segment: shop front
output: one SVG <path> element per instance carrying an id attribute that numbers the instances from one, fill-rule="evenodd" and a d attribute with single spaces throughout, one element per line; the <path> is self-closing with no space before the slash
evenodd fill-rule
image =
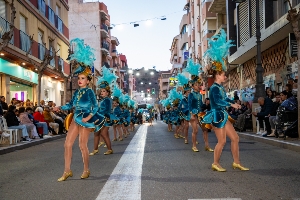
<path id="1" fill-rule="evenodd" d="M 0 73 L 1 83 L 0 81 L 1 87 L 1 95 L 5 96 L 7 100 L 7 104 L 13 98 L 15 98 L 22 101 L 27 101 L 25 100 L 29 99 L 33 102 L 37 101 L 36 100 L 36 86 L 38 83 L 38 75 L 34 72 L 30 70 L 28 70 L 16 64 L 12 63 L 9 62 L 1 58 L 0 59 Z"/>
<path id="2" fill-rule="evenodd" d="M 44 75 L 42 76 L 41 85 L 41 93 L 42 91 L 41 97 L 46 103 L 46 105 L 48 101 L 53 101 L 58 106 L 60 106 L 63 101 L 64 89 L 64 83 L 48 76 Z"/>

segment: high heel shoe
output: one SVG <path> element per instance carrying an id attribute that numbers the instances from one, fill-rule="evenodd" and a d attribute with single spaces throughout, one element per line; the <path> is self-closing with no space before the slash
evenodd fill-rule
<path id="1" fill-rule="evenodd" d="M 85 179 L 89 177 L 90 173 L 90 171 L 88 170 L 86 171 L 84 171 L 81 176 L 81 179 Z"/>
<path id="2" fill-rule="evenodd" d="M 195 152 L 199 152 L 199 151 L 196 147 L 192 147 L 192 150 Z"/>
<path id="3" fill-rule="evenodd" d="M 185 144 L 188 144 L 188 140 L 185 140 Z"/>
<path id="4" fill-rule="evenodd" d="M 93 152 L 88 155 L 92 156 L 96 154 L 99 153 L 99 150 L 93 150 Z"/>
<path id="5" fill-rule="evenodd" d="M 212 170 L 215 171 L 222 172 L 226 172 L 226 169 L 225 169 L 221 167 L 216 166 L 218 165 L 212 164 Z"/>
<path id="6" fill-rule="evenodd" d="M 205 151 L 214 152 L 214 150 L 209 147 L 205 147 Z"/>
<path id="7" fill-rule="evenodd" d="M 237 168 L 243 171 L 249 171 L 249 168 L 244 167 L 239 164 L 238 164 L 234 162 L 233 162 L 232 166 L 234 170 L 235 169 Z"/>
<path id="8" fill-rule="evenodd" d="M 100 147 L 105 144 L 104 142 L 100 142 L 98 146 L 99 147 Z"/>
<path id="9" fill-rule="evenodd" d="M 64 172 L 62 177 L 61 177 L 57 180 L 58 182 L 65 181 L 68 177 L 72 177 L 73 175 L 72 171 L 71 170 L 68 172 Z"/>
<path id="10" fill-rule="evenodd" d="M 108 151 L 103 154 L 106 155 L 113 154 L 113 150 L 108 150 Z"/>

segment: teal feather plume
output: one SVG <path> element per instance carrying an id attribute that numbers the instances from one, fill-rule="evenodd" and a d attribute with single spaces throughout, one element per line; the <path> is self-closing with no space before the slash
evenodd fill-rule
<path id="1" fill-rule="evenodd" d="M 112 70 L 104 66 L 102 68 L 102 76 L 98 79 L 97 84 L 98 86 L 102 84 L 101 83 L 105 81 L 110 85 L 112 85 L 112 83 L 113 83 L 117 80 L 118 76 L 117 76 L 111 71 Z"/>
<path id="2" fill-rule="evenodd" d="M 193 63 L 195 62 L 191 59 L 188 59 L 187 63 L 187 67 L 183 70 L 185 71 L 191 74 L 191 75 L 195 75 L 197 76 L 204 71 L 201 69 L 203 68 L 202 65 L 201 65 L 198 63 Z"/>
<path id="3" fill-rule="evenodd" d="M 70 55 L 70 61 L 75 60 L 80 63 L 82 62 L 83 63 L 86 65 L 91 67 L 96 59 L 95 60 L 94 49 L 89 46 L 84 44 L 84 40 L 83 39 L 75 38 L 70 41 L 70 45 L 75 47 L 74 48 L 73 54 Z"/>
<path id="4" fill-rule="evenodd" d="M 188 84 L 189 80 L 186 76 L 181 73 L 179 73 L 176 77 L 178 81 L 177 85 L 178 83 L 178 86 L 185 86 L 183 85 Z"/>
<path id="5" fill-rule="evenodd" d="M 115 86 L 114 87 L 112 95 L 114 97 L 120 98 L 121 94 L 122 96 L 122 91 L 117 85 Z"/>

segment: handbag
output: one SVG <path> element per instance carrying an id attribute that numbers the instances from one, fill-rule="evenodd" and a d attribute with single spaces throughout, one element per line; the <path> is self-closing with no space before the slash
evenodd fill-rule
<path id="1" fill-rule="evenodd" d="M 73 119 L 74 113 L 70 113 L 70 115 L 69 113 L 65 119 L 64 124 L 65 129 L 68 131 L 68 130 Z"/>

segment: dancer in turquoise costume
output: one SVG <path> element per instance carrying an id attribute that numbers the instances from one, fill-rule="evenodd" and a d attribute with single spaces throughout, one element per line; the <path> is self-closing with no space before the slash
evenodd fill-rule
<path id="1" fill-rule="evenodd" d="M 85 45 L 83 40 L 77 38 L 70 41 L 70 45 L 74 45 L 74 54 L 70 55 L 70 59 L 78 67 L 74 70 L 73 75 L 78 77 L 78 81 L 79 89 L 76 90 L 70 102 L 65 105 L 60 107 L 60 109 L 65 110 L 69 110 L 74 109 L 74 116 L 68 131 L 64 146 L 65 150 L 64 156 L 65 162 L 64 172 L 62 176 L 57 181 L 65 181 L 68 177 L 72 177 L 73 174 L 70 168 L 71 164 L 72 153 L 72 149 L 74 142 L 79 134 L 79 146 L 82 154 L 84 169 L 80 179 L 88 178 L 90 174 L 89 167 L 89 153 L 87 145 L 89 137 L 90 132 L 94 131 L 96 132 L 102 128 L 104 124 L 105 120 L 104 116 L 98 113 L 98 106 L 95 94 L 94 94 L 93 90 L 88 87 L 89 84 L 92 79 L 92 74 L 90 66 L 94 66 L 93 65 L 95 58 L 93 51 L 89 46 Z"/>
<path id="2" fill-rule="evenodd" d="M 134 126 L 136 122 L 136 118 L 135 113 L 134 111 L 136 106 L 136 102 L 134 100 L 130 99 L 127 104 L 130 112 L 130 126 L 129 124 L 130 131 L 134 131 Z"/>
<path id="3" fill-rule="evenodd" d="M 199 63 L 194 63 L 193 60 L 189 59 L 186 71 L 190 73 L 191 75 L 190 85 L 192 86 L 193 91 L 189 94 L 188 99 L 188 104 L 189 110 L 191 114 L 190 122 L 193 130 L 192 135 L 192 150 L 195 152 L 199 152 L 199 151 L 196 146 L 198 144 L 197 139 L 198 129 L 198 125 L 200 126 L 203 132 L 203 137 L 205 144 L 205 150 L 208 151 L 213 152 L 213 150 L 209 147 L 208 136 L 208 129 L 203 126 L 201 120 L 205 113 L 202 112 L 202 104 L 203 106 L 202 96 L 200 92 L 200 88 L 202 84 L 202 81 L 198 75 L 204 71 L 202 71 L 202 67 Z"/>
<path id="4" fill-rule="evenodd" d="M 115 86 L 113 90 L 112 97 L 113 95 L 113 115 L 120 120 L 117 123 L 113 124 L 113 127 L 114 137 L 113 141 L 117 141 L 118 140 L 117 137 L 121 141 L 123 141 L 123 136 L 121 128 L 122 128 L 121 126 L 123 122 L 122 115 L 122 111 L 120 107 L 120 98 L 122 94 L 122 90 L 117 86 Z M 117 130 L 119 134 L 119 137 L 118 137 L 117 136 Z"/>
<path id="5" fill-rule="evenodd" d="M 129 126 L 130 122 L 130 113 L 128 109 L 127 104 L 130 99 L 130 98 L 126 93 L 125 95 L 121 95 L 120 99 L 121 113 L 122 111 L 121 117 L 122 115 L 122 122 L 121 126 L 123 131 L 124 138 L 125 137 L 126 139 L 129 134 L 129 132 L 127 128 Z"/>
<path id="6" fill-rule="evenodd" d="M 175 125 L 174 135 L 176 139 L 180 138 L 179 134 L 179 130 L 181 123 L 180 115 L 180 111 L 179 107 L 178 107 L 182 99 L 182 94 L 176 91 L 176 88 L 175 88 L 171 90 L 169 94 L 169 98 L 171 99 L 173 107 L 172 116 L 171 114 L 170 120 L 173 125 Z"/>
<path id="7" fill-rule="evenodd" d="M 149 120 L 148 120 L 150 125 L 148 126 L 153 126 L 153 123 L 152 125 L 154 117 L 153 112 L 153 106 L 151 104 L 147 104 L 146 106 L 149 112 Z"/>
<path id="8" fill-rule="evenodd" d="M 99 143 L 100 135 L 102 136 L 105 142 L 106 146 L 108 150 L 104 153 L 104 155 L 108 155 L 113 153 L 113 151 L 111 147 L 111 142 L 109 136 L 109 131 L 108 133 L 109 128 L 114 121 L 118 121 L 119 120 L 112 115 L 111 116 L 112 99 L 110 98 L 111 92 L 111 88 L 112 84 L 116 81 L 118 77 L 107 68 L 104 65 L 102 68 L 102 75 L 98 80 L 97 85 L 100 91 L 101 100 L 98 112 L 99 113 L 104 116 L 105 116 L 105 123 L 101 130 L 97 132 L 94 132 L 94 148 L 93 152 L 88 155 L 92 156 L 98 153 L 99 153 L 98 147 Z"/>
<path id="9" fill-rule="evenodd" d="M 183 74 L 179 74 L 177 75 L 178 85 L 180 87 L 182 87 L 183 91 L 183 97 L 181 101 L 180 102 L 179 108 L 180 110 L 179 114 L 180 116 L 183 120 L 183 129 L 185 141 L 183 142 L 186 144 L 188 144 L 188 133 L 190 117 L 190 114 L 188 106 L 188 95 L 189 95 L 191 91 L 191 87 L 189 85 L 189 79 L 185 76 Z"/>
<path id="10" fill-rule="evenodd" d="M 171 104 L 170 99 L 167 98 L 167 99 L 162 100 L 161 102 L 163 106 L 164 107 L 168 110 L 165 112 L 165 116 L 162 118 L 165 120 L 163 120 L 167 125 L 168 123 L 168 131 L 172 131 L 172 124 L 170 122 L 170 120 L 169 120 L 172 109 L 171 108 Z"/>
<path id="11" fill-rule="evenodd" d="M 218 140 L 214 153 L 214 162 L 212 165 L 212 169 L 216 171 L 223 172 L 227 171 L 219 164 L 220 157 L 224 146 L 226 142 L 226 136 L 230 138 L 231 142 L 231 149 L 233 157 L 233 162 L 232 167 L 245 171 L 249 170 L 249 168 L 243 167 L 240 162 L 239 155 L 239 138 L 232 124 L 227 120 L 231 118 L 230 117 L 225 108 L 230 106 L 234 108 L 239 109 L 241 106 L 235 103 L 226 96 L 226 92 L 222 85 L 221 85 L 227 78 L 225 74 L 226 68 L 224 61 L 228 53 L 229 48 L 232 46 L 231 41 L 226 41 L 227 36 L 224 30 L 222 28 L 220 35 L 215 36 L 209 40 L 209 49 L 205 52 L 204 56 L 207 56 L 211 61 L 211 69 L 208 70 L 213 77 L 215 82 L 210 88 L 209 95 L 211 110 L 207 112 L 203 119 L 203 123 L 213 126 L 214 131 Z"/>

